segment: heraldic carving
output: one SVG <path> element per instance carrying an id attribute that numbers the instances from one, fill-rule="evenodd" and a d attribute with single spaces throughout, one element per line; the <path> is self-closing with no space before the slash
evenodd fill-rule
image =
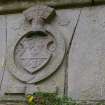
<path id="1" fill-rule="evenodd" d="M 53 27 L 53 28 L 49 25 L 48 27 L 44 27 L 56 16 L 56 12 L 53 8 L 46 6 L 40 5 L 36 5 L 24 11 L 23 13 L 25 17 L 26 21 L 28 21 L 32 26 L 31 30 L 25 34 L 20 38 L 19 38 L 14 47 L 13 53 L 12 51 L 9 59 L 13 62 L 12 67 L 9 71 L 12 75 L 16 77 L 21 82 L 29 84 L 36 83 L 48 77 L 52 74 L 58 69 L 62 62 L 65 54 L 65 43 L 61 33 L 57 29 Z"/>

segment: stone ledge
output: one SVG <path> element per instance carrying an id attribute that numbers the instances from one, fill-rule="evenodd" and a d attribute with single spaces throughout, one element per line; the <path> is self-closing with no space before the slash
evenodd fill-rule
<path id="1" fill-rule="evenodd" d="M 46 1 L 40 0 L 9 0 L 9 2 L 6 0 L 0 0 L 0 14 L 11 13 L 20 12 L 34 5 L 39 4 L 43 4 L 48 5 L 52 7 L 60 9 L 58 8 L 66 8 L 77 7 L 86 6 L 90 6 L 96 4 L 96 5 L 99 4 L 105 4 L 105 0 L 44 0 Z"/>
<path id="2" fill-rule="evenodd" d="M 0 103 L 7 102 L 18 102 L 16 103 L 21 102 L 26 102 L 26 100 L 25 96 L 17 95 L 5 95 L 1 97 L 0 98 Z"/>
<path id="3" fill-rule="evenodd" d="M 7 0 L 9 1 L 5 0 L 0 0 L 0 4 L 4 4 L 16 2 L 31 2 L 29 1 L 36 3 L 45 3 L 45 2 L 55 5 L 63 4 L 67 3 L 71 4 L 78 3 L 80 4 L 83 3 L 81 4 L 86 3 L 91 3 L 93 1 L 91 0 Z"/>
<path id="4" fill-rule="evenodd" d="M 27 102 L 25 96 L 16 96 L 12 95 L 14 96 L 8 95 L 4 95 L 6 96 L 0 97 L 0 105 L 27 105 Z"/>
<path id="5" fill-rule="evenodd" d="M 5 2 L 8 0 L 1 0 L 0 3 L 0 14 L 11 13 L 15 12 L 19 12 L 25 10 L 25 9 L 37 4 L 43 4 L 51 6 L 55 8 L 66 7 L 66 8 L 69 7 L 79 6 L 83 5 L 81 6 L 86 5 L 92 5 L 92 0 L 64 0 L 66 1 L 62 0 L 56 0 L 58 1 L 54 0 L 44 0 L 46 1 L 38 0 L 40 1 L 36 0 L 30 0 L 32 1 L 28 0 L 22 0 L 24 1 L 20 0 L 19 1 L 15 0 L 10 0 L 9 2 Z"/>

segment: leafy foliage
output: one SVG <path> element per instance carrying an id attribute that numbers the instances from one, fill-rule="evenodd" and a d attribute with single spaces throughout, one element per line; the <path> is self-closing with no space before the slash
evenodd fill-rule
<path id="1" fill-rule="evenodd" d="M 75 101 L 70 98 L 66 97 L 67 96 L 62 96 L 62 97 L 57 95 L 57 94 L 52 93 L 48 93 L 36 92 L 37 93 L 33 93 L 33 95 L 28 95 L 27 97 L 29 105 L 76 105 Z"/>
<path id="2" fill-rule="evenodd" d="M 59 95 L 52 93 L 48 93 L 36 92 L 31 95 L 28 95 L 27 98 L 28 104 L 31 105 L 105 105 L 105 101 L 101 101 L 92 103 L 87 102 L 89 101 L 77 103 L 76 101 L 72 100 L 73 99 L 65 96 L 57 96 Z"/>

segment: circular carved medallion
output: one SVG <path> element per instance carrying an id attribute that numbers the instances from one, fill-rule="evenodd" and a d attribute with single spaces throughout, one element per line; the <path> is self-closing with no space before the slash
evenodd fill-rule
<path id="1" fill-rule="evenodd" d="M 14 60 L 17 67 L 20 67 L 24 69 L 30 73 L 32 74 L 44 67 L 48 62 L 51 58 L 56 48 L 56 43 L 54 37 L 46 33 L 39 31 L 35 31 L 37 32 L 30 32 L 21 38 L 16 45 L 14 52 Z"/>
<path id="2" fill-rule="evenodd" d="M 14 40 L 15 45 L 14 47 L 14 43 L 11 47 L 11 51 L 10 49 L 8 54 L 9 55 L 7 55 L 10 62 L 8 62 L 9 68 L 10 73 L 14 76 L 20 81 L 26 83 L 36 83 L 47 78 L 57 70 L 62 63 L 63 59 L 64 59 L 65 51 L 65 42 L 63 37 L 61 33 L 57 29 L 57 28 L 49 26 L 50 27 L 46 27 L 46 31 L 32 31 L 25 33 L 27 34 L 20 35 L 22 36 Z"/>
<path id="3" fill-rule="evenodd" d="M 26 83 L 36 83 L 43 80 L 53 74 L 60 66 L 61 65 L 65 55 L 65 42 L 63 37 L 59 30 L 56 26 L 53 27 L 47 23 L 52 20 L 56 14 L 55 9 L 52 8 L 47 6 L 39 5 L 30 8 L 23 13 L 27 21 L 27 22 L 31 23 L 32 27 L 32 29 L 31 30 L 27 30 L 26 34 L 22 34 L 19 36 L 16 35 L 16 38 L 14 38 L 14 42 L 15 43 L 11 44 L 10 49 L 7 56 L 9 60 L 8 64 L 9 68 L 8 70 L 10 71 L 12 75 L 20 81 Z M 46 23 L 46 27 L 45 25 Z"/>

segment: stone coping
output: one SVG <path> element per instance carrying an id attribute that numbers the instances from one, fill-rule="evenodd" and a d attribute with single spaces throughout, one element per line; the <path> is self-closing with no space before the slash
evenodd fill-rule
<path id="1" fill-rule="evenodd" d="M 48 5 L 50 6 L 58 9 L 63 8 L 69 8 L 76 7 L 87 6 L 91 6 L 97 4 L 95 5 L 100 4 L 104 4 L 105 2 L 105 0 L 9 0 L 9 2 L 6 0 L 0 0 L 0 14 L 4 14 L 13 13 L 20 12 L 34 5 L 39 4 L 43 4 Z"/>

